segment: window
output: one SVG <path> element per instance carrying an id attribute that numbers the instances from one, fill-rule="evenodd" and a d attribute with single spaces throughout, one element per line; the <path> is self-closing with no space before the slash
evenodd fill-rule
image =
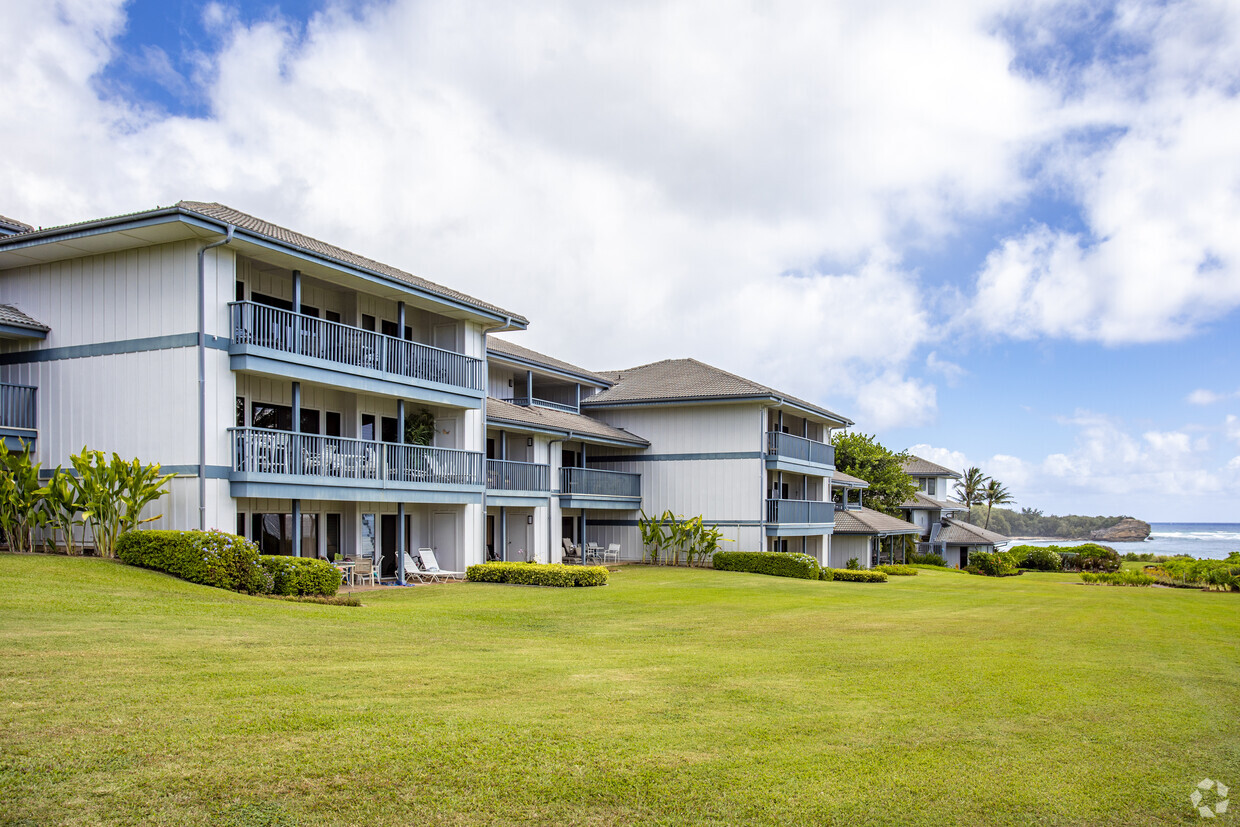
<path id="1" fill-rule="evenodd" d="M 251 539 L 259 545 L 260 553 L 266 555 L 292 555 L 293 522 L 291 514 L 262 514 L 256 513 L 251 515 L 252 534 Z M 318 555 L 318 514 L 303 514 L 301 518 L 301 556 L 313 557 Z"/>
<path id="2" fill-rule="evenodd" d="M 236 532 L 239 537 L 246 537 L 246 521 L 244 513 L 238 512 L 237 517 L 237 525 Z"/>
<path id="3" fill-rule="evenodd" d="M 245 400 L 243 396 L 236 396 L 236 427 L 245 427 Z"/>
<path id="4" fill-rule="evenodd" d="M 488 437 L 486 441 L 486 459 L 497 459 L 498 457 L 496 453 L 496 439 L 492 437 Z"/>
<path id="5" fill-rule="evenodd" d="M 341 514 L 326 514 L 326 534 L 325 539 L 327 559 L 334 561 L 338 555 L 342 555 L 341 540 Z"/>
<path id="6" fill-rule="evenodd" d="M 398 421 L 396 417 L 382 417 L 381 428 L 381 437 L 382 441 L 390 443 L 398 443 Z"/>
<path id="7" fill-rule="evenodd" d="M 413 331 L 411 326 L 407 325 L 404 328 L 404 339 L 409 341 L 413 341 Z"/>
<path id="8" fill-rule="evenodd" d="M 364 557 L 368 556 L 373 558 L 374 551 L 376 546 L 376 515 L 372 513 L 361 514 L 361 530 L 360 543 L 358 551 L 359 556 Z"/>
<path id="9" fill-rule="evenodd" d="M 381 332 L 385 335 L 393 337 L 397 337 L 399 332 L 398 326 L 396 322 L 386 320 L 382 320 L 381 325 Z"/>
<path id="10" fill-rule="evenodd" d="M 334 412 L 328 411 L 325 416 L 326 436 L 340 437 L 342 434 L 341 426 L 342 420 L 340 412 Z"/>
<path id="11" fill-rule="evenodd" d="M 362 328 L 369 331 L 375 331 L 376 318 L 372 315 L 366 314 L 362 314 Z"/>
<path id="12" fill-rule="evenodd" d="M 376 417 L 372 414 L 361 414 L 361 430 L 359 436 L 360 439 L 373 441 L 376 437 L 375 424 L 376 426 Z"/>
<path id="13" fill-rule="evenodd" d="M 936 488 L 937 478 L 930 478 L 926 480 L 926 493 L 931 496 L 936 496 Z"/>
<path id="14" fill-rule="evenodd" d="M 328 310 L 324 312 L 326 320 L 330 322 L 340 323 L 342 320 L 341 313 L 334 311 Z"/>
<path id="15" fill-rule="evenodd" d="M 244 283 L 238 279 L 235 283 L 235 301 L 245 301 L 245 294 Z"/>
<path id="16" fill-rule="evenodd" d="M 301 314 L 315 318 L 320 318 L 320 310 L 316 307 L 303 304 L 301 306 Z"/>
<path id="17" fill-rule="evenodd" d="M 300 430 L 302 433 L 315 434 L 320 434 L 320 412 L 316 409 L 309 409 L 303 407 L 300 412 Z"/>
<path id="18" fill-rule="evenodd" d="M 251 410 L 251 419 L 252 427 L 286 431 L 292 431 L 292 406 L 253 402 Z"/>
<path id="19" fill-rule="evenodd" d="M 275 308 L 290 311 L 294 309 L 291 301 L 275 297 L 265 294 L 251 291 L 251 301 L 256 303 Z"/>

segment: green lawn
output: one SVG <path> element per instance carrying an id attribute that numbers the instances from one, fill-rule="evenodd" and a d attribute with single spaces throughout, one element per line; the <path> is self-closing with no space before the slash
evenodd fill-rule
<path id="1" fill-rule="evenodd" d="M 560 590 L 468 584 L 425 587 L 366 595 L 363 608 L 298 604 L 235 595 L 108 562 L 77 558 L 0 555 L 0 824 L 737 824 L 1195 824 L 1187 798 L 1197 780 L 1216 777 L 1240 789 L 1240 599 L 1227 593 L 1082 586 L 1076 576 L 1035 574 L 996 580 L 938 570 L 881 584 L 820 583 L 715 571 L 624 568 L 606 588 Z"/>

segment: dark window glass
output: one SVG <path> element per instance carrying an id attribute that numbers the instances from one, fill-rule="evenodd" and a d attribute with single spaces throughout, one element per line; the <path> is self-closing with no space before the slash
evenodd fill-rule
<path id="1" fill-rule="evenodd" d="M 376 420 L 374 414 L 362 414 L 361 419 L 361 430 L 359 438 L 365 440 L 375 440 L 375 429 Z"/>
<path id="2" fill-rule="evenodd" d="M 318 308 L 303 304 L 301 307 L 301 313 L 304 315 L 316 318 L 320 318 L 320 312 Z"/>
<path id="3" fill-rule="evenodd" d="M 328 411 L 325 416 L 325 424 L 326 426 L 325 435 L 330 436 L 339 437 L 342 435 L 341 428 L 341 414 L 338 412 L 332 412 Z"/>
<path id="4" fill-rule="evenodd" d="M 292 431 L 292 407 L 284 405 L 275 405 L 256 402 L 252 404 L 251 415 L 252 427 L 288 431 Z"/>
<path id="5" fill-rule="evenodd" d="M 496 439 L 488 437 L 486 443 L 486 459 L 497 459 L 496 450 Z"/>
<path id="6" fill-rule="evenodd" d="M 404 339 L 409 341 L 413 341 L 413 332 L 411 326 L 406 325 L 404 329 Z"/>
<path id="7" fill-rule="evenodd" d="M 264 294 L 251 291 L 251 301 L 263 305 L 285 310 L 291 311 L 293 306 L 291 301 L 282 299 Z"/>
<path id="8" fill-rule="evenodd" d="M 325 313 L 325 317 L 327 321 L 331 322 L 340 323 L 342 319 L 341 314 L 338 312 L 330 310 L 326 310 Z"/>
<path id="9" fill-rule="evenodd" d="M 926 493 L 931 496 L 936 496 L 936 478 L 929 478 L 926 482 Z"/>
<path id="10" fill-rule="evenodd" d="M 381 433 L 382 441 L 390 443 L 394 443 L 398 442 L 397 436 L 398 426 L 398 422 L 397 418 L 391 417 L 382 417 Z"/>
<path id="11" fill-rule="evenodd" d="M 245 398 L 239 395 L 236 399 L 236 427 L 245 427 Z"/>
<path id="12" fill-rule="evenodd" d="M 245 531 L 246 523 L 245 514 L 239 512 L 237 515 L 237 525 L 236 532 L 238 536 L 245 537 L 246 533 Z"/>
<path id="13" fill-rule="evenodd" d="M 302 408 L 300 412 L 300 429 L 302 433 L 315 434 L 320 434 L 320 411 L 313 409 Z"/>
<path id="14" fill-rule="evenodd" d="M 268 555 L 291 555 L 291 515 L 269 514 L 254 513 L 251 520 L 252 530 L 251 539 L 258 544 L 261 554 Z"/>
<path id="15" fill-rule="evenodd" d="M 381 332 L 385 335 L 396 337 L 398 336 L 398 326 L 396 322 L 387 320 L 383 320 L 381 324 Z"/>
<path id="16" fill-rule="evenodd" d="M 342 554 L 341 543 L 341 514 L 326 514 L 326 534 L 325 538 L 327 559 L 333 561 L 335 560 L 337 556 Z"/>
<path id="17" fill-rule="evenodd" d="M 235 301 L 244 301 L 245 297 L 244 283 L 239 280 L 235 282 Z"/>
<path id="18" fill-rule="evenodd" d="M 369 331 L 375 331 L 376 327 L 375 326 L 376 320 L 373 315 L 363 314 L 362 317 L 362 328 Z"/>

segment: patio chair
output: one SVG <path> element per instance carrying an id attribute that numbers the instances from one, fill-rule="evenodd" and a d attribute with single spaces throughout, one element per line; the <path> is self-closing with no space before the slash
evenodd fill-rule
<path id="1" fill-rule="evenodd" d="M 621 549 L 619 544 L 614 543 L 608 545 L 607 548 L 603 554 L 603 561 L 605 564 L 609 562 L 618 563 L 619 554 Z"/>
<path id="2" fill-rule="evenodd" d="M 437 582 L 439 578 L 435 575 L 423 570 L 416 559 L 407 551 L 403 555 L 404 562 L 405 578 L 406 582 L 412 581 L 423 582 Z"/>
<path id="3" fill-rule="evenodd" d="M 376 585 L 377 580 L 378 566 L 375 561 L 369 558 L 361 558 L 356 563 L 353 570 L 353 585 L 365 585 L 368 581 L 371 586 Z"/>
<path id="4" fill-rule="evenodd" d="M 597 562 L 602 559 L 603 551 L 602 547 L 592 542 L 587 542 L 584 552 L 584 560 L 587 562 Z"/>
<path id="5" fill-rule="evenodd" d="M 575 545 L 567 538 L 562 538 L 562 546 L 563 550 L 562 559 L 566 562 L 580 561 L 580 555 Z"/>
<path id="6" fill-rule="evenodd" d="M 442 579 L 461 579 L 465 577 L 465 572 L 445 571 L 440 568 L 433 549 L 429 548 L 419 548 L 418 553 L 421 558 L 423 571 L 429 574 L 435 575 Z"/>

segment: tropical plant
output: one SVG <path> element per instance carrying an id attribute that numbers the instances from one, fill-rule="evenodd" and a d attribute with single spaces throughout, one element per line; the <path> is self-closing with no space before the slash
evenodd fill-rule
<path id="1" fill-rule="evenodd" d="M 668 531 L 662 516 L 658 517 L 651 517 L 641 510 L 638 525 L 643 545 L 643 563 L 648 553 L 651 563 L 658 564 L 661 552 L 668 542 Z"/>
<path id="2" fill-rule="evenodd" d="M 422 408 L 414 414 L 406 416 L 404 439 L 404 444 L 413 445 L 428 446 L 432 443 L 435 433 L 435 418 L 432 412 L 425 408 Z"/>
<path id="3" fill-rule="evenodd" d="M 959 502 L 970 508 L 983 502 L 983 495 L 990 478 L 983 474 L 977 466 L 972 466 L 965 470 L 962 480 L 955 484 L 954 492 Z"/>
<path id="4" fill-rule="evenodd" d="M 853 557 L 848 559 L 846 566 L 846 570 L 860 570 L 861 568 L 857 557 Z"/>
<path id="5" fill-rule="evenodd" d="M 835 449 L 835 465 L 841 471 L 864 480 L 870 484 L 865 493 L 865 500 L 868 505 L 892 516 L 900 516 L 901 505 L 915 496 L 916 486 L 913 480 L 904 470 L 904 465 L 909 456 L 906 452 L 893 452 L 877 442 L 874 436 L 859 433 L 839 432 L 832 436 L 831 441 Z"/>
<path id="6" fill-rule="evenodd" d="M 982 494 L 982 498 L 987 506 L 987 516 L 984 528 L 989 528 L 990 513 L 995 505 L 1004 505 L 1014 502 L 1014 498 L 1008 490 L 997 480 L 990 478 Z"/>
<path id="7" fill-rule="evenodd" d="M 38 476 L 40 464 L 32 462 L 29 447 L 24 444 L 22 451 L 10 451 L 4 441 L 0 438 L 0 527 L 8 539 L 10 550 L 20 552 L 32 552 L 34 531 L 41 523 L 43 515 L 39 505 L 40 501 Z"/>
<path id="8" fill-rule="evenodd" d="M 78 550 L 75 544 L 75 528 L 80 522 L 78 515 L 82 510 L 77 480 L 58 465 L 46 483 L 39 491 L 45 524 L 60 532 L 67 552 L 71 556 L 76 554 Z"/>
<path id="9" fill-rule="evenodd" d="M 110 462 L 101 451 L 89 451 L 84 447 L 81 453 L 70 458 L 77 473 L 77 485 L 83 518 L 90 527 L 97 555 L 112 558 L 119 535 L 144 523 L 159 519 L 161 514 L 142 519 L 140 511 L 166 493 L 164 486 L 175 474 L 159 475 L 160 464 L 144 465 L 137 459 L 127 462 L 113 452 Z"/>

